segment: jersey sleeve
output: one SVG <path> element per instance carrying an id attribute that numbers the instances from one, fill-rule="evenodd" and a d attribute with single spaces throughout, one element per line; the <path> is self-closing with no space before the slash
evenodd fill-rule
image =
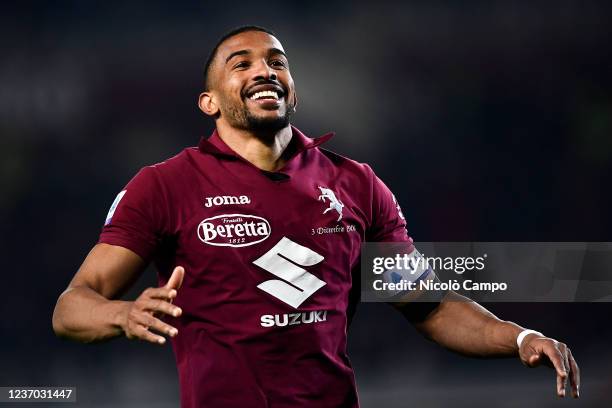
<path id="1" fill-rule="evenodd" d="M 369 229 L 366 233 L 366 240 L 372 242 L 405 242 L 409 244 L 409 253 L 412 249 L 412 239 L 408 236 L 405 219 L 400 207 L 395 197 L 383 181 L 372 172 L 371 174 L 372 178 L 372 218 Z"/>
<path id="2" fill-rule="evenodd" d="M 151 260 L 162 239 L 168 230 L 169 220 L 164 190 L 156 169 L 152 166 L 141 169 L 117 196 L 112 204 L 107 216 L 99 238 L 98 243 L 103 243 L 120 246 L 130 249 L 141 257 L 147 262 Z"/>
<path id="3" fill-rule="evenodd" d="M 399 247 L 393 246 L 393 251 L 401 251 L 407 254 L 412 258 L 421 258 L 422 256 L 415 247 L 412 239 L 408 234 L 406 227 L 406 221 L 398 202 L 390 190 L 376 175 L 372 173 L 373 178 L 372 197 L 372 221 L 369 233 L 366 237 L 369 242 L 391 242 L 400 243 Z M 396 307 L 412 322 L 419 322 L 424 320 L 440 303 L 447 291 L 441 290 L 422 291 L 418 290 L 413 291 L 406 290 L 402 291 L 388 291 L 390 296 L 387 303 Z M 381 275 L 383 281 L 396 283 L 400 280 L 414 281 L 427 280 L 439 281 L 435 273 L 426 262 L 414 262 L 414 270 L 407 269 L 397 270 L 387 270 Z"/>

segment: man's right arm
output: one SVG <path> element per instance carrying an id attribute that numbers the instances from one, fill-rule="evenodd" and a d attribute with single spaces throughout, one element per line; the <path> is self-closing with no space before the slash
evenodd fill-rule
<path id="1" fill-rule="evenodd" d="M 158 334 L 173 336 L 178 334 L 177 329 L 157 318 L 161 314 L 178 317 L 182 310 L 171 303 L 176 296 L 184 275 L 184 270 L 181 266 L 175 268 L 167 284 L 163 287 L 146 289 L 135 301 L 115 300 L 136 281 L 146 267 L 145 263 L 139 255 L 123 247 L 105 244 L 97 244 L 88 255 L 67 288 L 59 297 L 53 315 L 53 329 L 58 336 L 86 343 L 100 341 L 123 335 L 131 339 L 136 338 L 158 344 L 164 344 L 166 339 Z"/>

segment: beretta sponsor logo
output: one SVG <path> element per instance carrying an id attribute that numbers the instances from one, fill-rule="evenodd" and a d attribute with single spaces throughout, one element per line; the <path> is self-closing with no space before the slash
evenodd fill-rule
<path id="1" fill-rule="evenodd" d="M 256 244 L 262 242 L 270 236 L 271 230 L 269 222 L 264 218 L 252 215 L 238 214 L 224 214 L 205 219 L 198 225 L 197 232 L 199 239 L 206 244 L 217 246 L 223 246 L 242 247 Z"/>

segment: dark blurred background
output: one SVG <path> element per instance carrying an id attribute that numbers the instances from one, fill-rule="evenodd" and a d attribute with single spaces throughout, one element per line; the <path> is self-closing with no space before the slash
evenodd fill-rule
<path id="1" fill-rule="evenodd" d="M 123 340 L 90 346 L 55 339 L 51 329 L 52 307 L 96 239 L 114 196 L 142 166 L 165 159 L 211 132 L 214 124 L 196 109 L 205 58 L 219 35 L 241 24 L 259 24 L 275 30 L 289 55 L 300 101 L 294 123 L 312 137 L 333 130 L 338 134 L 329 145 L 335 151 L 371 165 L 397 195 L 416 241 L 612 241 L 609 177 L 612 173 L 612 3 L 605 1 L 512 2 L 508 1 L 365 3 L 325 1 L 293 5 L 286 2 L 198 2 L 125 4 L 116 2 L 27 2 L 0 8 L 0 249 L 4 263 L 1 308 L 0 385 L 77 385 L 80 407 L 178 407 L 178 380 L 171 349 Z M 509 406 L 612 406 L 610 303 L 487 304 L 495 314 L 569 343 L 583 370 L 582 401 L 558 401 L 554 395 L 555 377 L 551 369 L 524 369 L 518 360 L 473 360 L 454 355 L 421 338 L 407 322 L 385 305 L 362 304 L 352 327 L 349 344 L 363 407 Z M 155 282 L 155 271 L 149 270 L 128 298 Z"/>

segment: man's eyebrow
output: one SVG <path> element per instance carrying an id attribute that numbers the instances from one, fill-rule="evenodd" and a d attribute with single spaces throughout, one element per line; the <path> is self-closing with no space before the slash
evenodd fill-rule
<path id="1" fill-rule="evenodd" d="M 244 50 L 239 50 L 231 53 L 226 59 L 226 64 L 234 57 L 241 55 L 247 55 L 251 53 L 251 51 L 247 49 L 242 49 Z M 279 54 L 287 58 L 287 56 L 283 50 L 276 48 L 270 48 L 268 52 L 271 55 Z"/>
<path id="2" fill-rule="evenodd" d="M 226 65 L 228 61 L 229 63 L 229 60 L 236 56 L 250 54 L 250 50 L 237 50 L 239 51 L 232 52 L 226 59 Z"/>
<path id="3" fill-rule="evenodd" d="M 269 53 L 270 54 L 278 54 L 283 55 L 286 59 L 287 57 L 287 56 L 283 50 L 276 48 L 270 48 Z"/>

